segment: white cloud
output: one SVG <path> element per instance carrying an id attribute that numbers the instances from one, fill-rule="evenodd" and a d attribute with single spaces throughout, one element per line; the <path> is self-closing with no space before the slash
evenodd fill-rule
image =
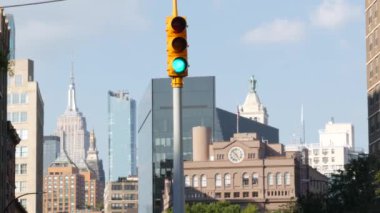
<path id="1" fill-rule="evenodd" d="M 50 48 L 57 43 L 73 45 L 72 42 L 79 42 L 86 39 L 103 37 L 107 34 L 118 33 L 124 33 L 127 31 L 137 31 L 146 30 L 150 24 L 146 17 L 144 17 L 140 2 L 137 0 L 113 0 L 113 4 L 98 0 L 84 0 L 80 1 L 69 1 L 61 3 L 51 4 L 38 7 L 27 8 L 32 12 L 27 13 L 23 11 L 15 13 L 16 31 L 16 41 L 17 49 L 24 51 L 27 50 L 33 51 L 37 46 L 39 49 L 46 48 Z"/>
<path id="2" fill-rule="evenodd" d="M 356 18 L 360 18 L 361 10 L 359 6 L 349 4 L 347 0 L 323 0 L 317 9 L 312 13 L 311 18 L 311 22 L 315 25 L 322 27 L 331 29 L 342 26 L 348 22 Z"/>
<path id="3" fill-rule="evenodd" d="M 247 43 L 270 43 L 291 42 L 298 41 L 304 37 L 304 23 L 297 21 L 291 21 L 283 19 L 279 19 L 272 22 L 262 26 L 258 27 L 247 32 L 243 37 L 243 41 Z"/>

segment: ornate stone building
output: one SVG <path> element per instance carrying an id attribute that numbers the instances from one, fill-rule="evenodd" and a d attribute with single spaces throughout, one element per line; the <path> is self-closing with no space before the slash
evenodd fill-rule
<path id="1" fill-rule="evenodd" d="M 256 81 L 253 76 L 252 76 L 250 80 L 250 89 L 248 94 L 244 102 L 240 107 L 239 105 L 239 112 L 240 116 L 245 117 L 249 119 L 254 120 L 260 123 L 268 125 L 268 116 L 266 108 L 261 102 L 258 95 L 256 91 Z"/>
<path id="2" fill-rule="evenodd" d="M 283 144 L 271 144 L 260 141 L 255 133 L 238 133 L 233 136 L 230 141 L 224 142 L 217 142 L 211 143 L 210 138 L 210 131 L 204 127 L 195 127 L 193 130 L 193 161 L 185 161 L 184 166 L 186 202 L 211 202 L 219 200 L 225 200 L 245 206 L 249 203 L 254 203 L 258 205 L 261 210 L 273 210 L 278 209 L 283 205 L 296 201 L 300 196 L 304 195 L 308 192 L 324 193 L 327 188 L 327 183 L 328 179 L 307 164 L 307 155 L 308 153 L 306 149 L 301 152 L 285 152 Z M 166 194 L 165 201 L 171 197 Z"/>

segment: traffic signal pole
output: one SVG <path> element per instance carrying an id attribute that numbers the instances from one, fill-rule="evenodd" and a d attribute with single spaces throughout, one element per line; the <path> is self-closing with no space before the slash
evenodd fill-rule
<path id="1" fill-rule="evenodd" d="M 173 100 L 173 182 L 172 186 L 173 204 L 173 213 L 185 213 L 185 192 L 184 179 L 183 156 L 182 133 L 182 86 L 183 88 L 182 76 L 172 76 Z M 173 8 L 172 17 L 178 17 L 177 4 L 177 0 L 173 0 Z M 168 66 L 174 66 L 170 63 L 174 63 L 169 61 Z M 187 69 L 187 63 L 185 67 Z M 187 76 L 187 70 L 186 73 Z"/>
<path id="2" fill-rule="evenodd" d="M 185 203 L 184 194 L 185 196 L 184 185 L 184 181 L 183 158 L 182 135 L 182 111 L 181 107 L 182 103 L 182 87 L 173 88 L 173 186 L 172 184 L 173 190 L 173 213 L 185 213 L 184 207 Z"/>

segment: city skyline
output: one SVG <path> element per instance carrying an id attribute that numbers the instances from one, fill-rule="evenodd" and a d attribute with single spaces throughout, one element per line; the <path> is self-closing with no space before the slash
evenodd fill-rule
<path id="1" fill-rule="evenodd" d="M 346 1 L 341 0 L 306 3 L 293 0 L 285 2 L 271 1 L 262 2 L 254 1 L 241 4 L 220 0 L 214 0 L 205 3 L 179 1 L 179 14 L 186 16 L 188 21 L 189 61 L 190 65 L 189 76 L 216 76 L 216 106 L 236 113 L 236 106 L 243 103 L 249 88 L 249 76 L 256 75 L 258 92 L 269 113 L 269 125 L 280 129 L 280 142 L 286 144 L 292 142 L 292 135 L 299 132 L 301 108 L 303 103 L 306 128 L 306 143 L 317 142 L 318 132 L 332 115 L 338 122 L 350 122 L 355 126 L 357 146 L 368 150 L 368 139 L 366 113 L 366 103 L 364 19 L 364 2 Z M 35 61 L 36 79 L 40 84 L 42 95 L 45 102 L 45 135 L 53 133 L 56 119 L 61 113 L 66 102 L 65 95 L 70 69 L 71 61 L 74 61 L 79 105 L 86 116 L 89 128 L 96 130 L 101 158 L 107 160 L 107 124 L 106 94 L 108 90 L 126 88 L 139 105 L 143 93 L 151 78 L 166 77 L 165 64 L 165 17 L 171 13 L 171 2 L 125 1 L 115 0 L 112 5 L 100 0 L 95 4 L 87 0 L 78 2 L 70 1 L 48 5 L 21 8 L 7 9 L 6 12 L 14 14 L 16 27 L 16 58 L 30 58 Z M 4 5 L 13 3 L 15 1 L 5 0 Z M 91 12 L 86 9 L 89 5 L 93 5 Z M 294 5 L 287 8 L 283 5 Z M 330 17 L 326 21 L 323 17 Z"/>

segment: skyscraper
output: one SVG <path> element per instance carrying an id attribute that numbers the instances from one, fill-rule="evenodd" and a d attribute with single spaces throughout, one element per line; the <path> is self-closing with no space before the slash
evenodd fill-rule
<path id="1" fill-rule="evenodd" d="M 44 136 L 43 143 L 43 172 L 44 176 L 47 175 L 47 170 L 50 164 L 55 161 L 55 159 L 59 156 L 60 150 L 60 138 L 56 136 Z"/>
<path id="2" fill-rule="evenodd" d="M 108 181 L 114 181 L 118 180 L 118 177 L 126 177 L 131 175 L 135 176 L 137 174 L 136 167 L 136 101 L 130 97 L 129 93 L 122 91 L 115 92 L 109 91 L 108 94 L 108 135 L 109 157 L 109 162 Z"/>
<path id="3" fill-rule="evenodd" d="M 8 82 L 8 118 L 13 124 L 21 140 L 16 149 L 16 196 L 31 192 L 36 193 L 41 192 L 42 188 L 43 166 L 43 135 L 44 113 L 44 106 L 38 84 L 34 79 L 34 65 L 32 60 L 25 59 L 15 61 L 14 75 L 9 77 Z M 20 200 L 29 212 L 42 212 L 42 194 L 35 195 L 22 197 Z"/>
<path id="4" fill-rule="evenodd" d="M 367 85 L 368 107 L 369 148 L 369 154 L 380 154 L 380 88 L 380 75 L 379 71 L 380 61 L 379 54 L 380 50 L 379 35 L 379 1 L 373 0 L 365 0 L 366 11 L 366 55 Z"/>
<path id="5" fill-rule="evenodd" d="M 95 204 L 98 204 L 103 203 L 103 197 L 105 182 L 105 176 L 103 168 L 102 160 L 98 158 L 98 151 L 96 145 L 96 139 L 95 134 L 93 129 L 90 133 L 90 145 L 87 154 L 86 162 L 90 170 L 94 173 L 96 181 L 91 184 L 96 184 L 96 189 L 97 189 L 95 192 L 96 196 L 92 199 L 94 200 L 89 202 L 93 204 L 95 203 L 94 207 L 98 205 Z"/>
<path id="6" fill-rule="evenodd" d="M 172 100 L 172 90 L 169 77 L 160 79 L 152 79 L 139 105 L 138 122 L 138 157 L 139 161 L 138 165 L 139 185 L 139 212 L 144 213 L 157 212 L 161 212 L 163 205 L 163 195 L 165 179 L 170 178 L 173 165 L 173 123 Z M 226 141 L 230 139 L 236 131 L 236 122 L 237 118 L 236 114 L 220 109 L 215 106 L 215 77 L 187 77 L 185 83 L 185 85 L 182 91 L 182 134 L 183 152 L 184 160 L 192 160 L 192 128 L 195 126 L 205 126 L 210 128 L 212 141 Z M 239 120 L 241 132 L 256 132 L 260 140 L 264 140 L 270 143 L 278 143 L 278 129 L 257 122 L 240 116 Z"/>
<path id="7" fill-rule="evenodd" d="M 86 152 L 89 146 L 89 133 L 87 130 L 86 118 L 83 115 L 78 109 L 76 104 L 75 87 L 73 72 L 71 75 L 69 87 L 68 92 L 68 100 L 67 107 L 64 113 L 58 118 L 56 132 L 55 134 L 60 137 L 61 143 L 64 142 L 65 146 L 65 150 L 72 161 L 78 166 L 85 161 L 86 157 Z"/>

